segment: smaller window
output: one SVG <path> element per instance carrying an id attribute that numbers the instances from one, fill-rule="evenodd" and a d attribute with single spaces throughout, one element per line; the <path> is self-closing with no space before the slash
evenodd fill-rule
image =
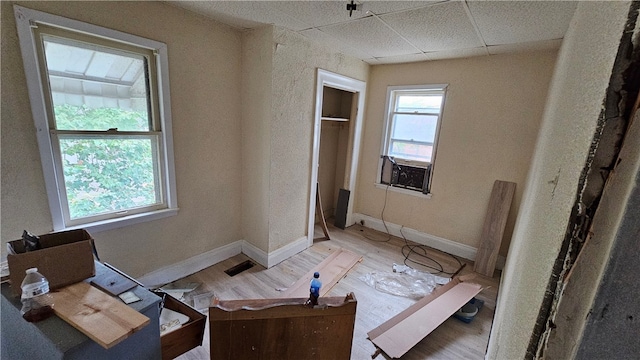
<path id="1" fill-rule="evenodd" d="M 429 185 L 436 151 L 438 134 L 444 104 L 446 85 L 426 85 L 424 86 L 392 86 L 388 88 L 384 138 L 383 139 L 380 182 L 394 186 L 407 188 L 429 194 Z"/>

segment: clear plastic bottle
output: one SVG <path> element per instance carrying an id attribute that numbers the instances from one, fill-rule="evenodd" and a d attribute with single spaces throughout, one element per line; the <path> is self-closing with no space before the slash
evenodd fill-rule
<path id="1" fill-rule="evenodd" d="M 39 273 L 37 268 L 31 268 L 26 270 L 26 275 L 21 285 L 22 293 L 21 298 L 22 306 L 21 313 L 24 319 L 30 322 L 35 322 L 43 320 L 47 318 L 53 314 L 53 302 L 49 294 L 49 282 L 43 275 Z"/>
<path id="2" fill-rule="evenodd" d="M 313 278 L 310 283 L 310 301 L 312 305 L 317 305 L 319 296 L 320 289 L 322 285 L 321 281 L 319 280 L 319 276 L 320 276 L 319 272 L 315 272 Z"/>

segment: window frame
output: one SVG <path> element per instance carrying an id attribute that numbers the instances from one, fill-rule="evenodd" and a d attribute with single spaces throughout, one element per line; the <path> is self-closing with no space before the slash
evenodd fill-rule
<path id="1" fill-rule="evenodd" d="M 167 48 L 164 43 L 83 22 L 14 5 L 14 11 L 35 127 L 54 231 L 83 228 L 93 232 L 102 231 L 138 223 L 176 215 L 178 210 L 176 191 L 170 103 Z M 124 48 L 140 49 L 154 56 L 148 57 L 149 69 L 149 81 L 153 83 L 149 88 L 150 108 L 150 131 L 143 134 L 137 132 L 101 131 L 101 136 L 136 135 L 156 136 L 158 144 L 157 155 L 159 157 L 156 183 L 160 186 L 162 201 L 159 205 L 149 207 L 142 211 L 124 211 L 101 216 L 70 221 L 66 190 L 62 176 L 62 164 L 58 139 L 58 133 L 82 133 L 92 135 L 86 131 L 63 131 L 55 129 L 50 86 L 42 56 L 42 42 L 38 34 L 42 30 L 36 30 L 40 24 L 42 28 L 52 28 L 71 33 L 81 38 L 91 38 L 96 45 L 101 45 L 102 39 L 111 44 L 116 43 Z"/>
<path id="2" fill-rule="evenodd" d="M 426 84 L 422 85 L 396 85 L 387 87 L 384 123 L 381 146 L 381 154 L 378 163 L 378 168 L 375 185 L 388 187 L 381 180 L 381 175 L 384 156 L 389 156 L 389 152 L 392 141 L 393 118 L 399 93 L 404 94 L 431 92 L 437 91 L 442 93 L 443 97 L 439 114 L 425 113 L 427 115 L 437 115 L 437 122 L 436 126 L 432 153 L 430 162 L 420 161 L 396 157 L 393 158 L 398 164 L 403 165 L 426 168 L 431 164 L 431 170 L 429 175 L 428 184 L 429 193 L 425 194 L 417 190 L 410 189 L 396 188 L 402 192 L 423 197 L 425 196 L 430 197 L 431 193 L 431 183 L 434 171 L 440 130 L 446 101 L 448 84 Z M 391 184 L 388 188 L 395 189 Z"/>

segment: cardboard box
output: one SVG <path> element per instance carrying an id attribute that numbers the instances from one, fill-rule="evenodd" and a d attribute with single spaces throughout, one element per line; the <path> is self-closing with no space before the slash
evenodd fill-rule
<path id="1" fill-rule="evenodd" d="M 16 254 L 8 254 L 7 258 L 10 274 L 11 286 L 14 294 L 19 296 L 21 292 L 20 286 L 25 276 L 25 271 L 35 266 L 41 274 L 47 278 L 51 291 L 86 279 L 95 275 L 95 267 L 93 253 L 93 240 L 88 232 L 82 229 L 39 235 L 42 249 L 34 251 L 25 252 L 21 239 L 9 242 Z"/>

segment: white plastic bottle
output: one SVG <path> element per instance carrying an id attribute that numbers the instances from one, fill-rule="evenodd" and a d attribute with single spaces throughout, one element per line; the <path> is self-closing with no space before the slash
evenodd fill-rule
<path id="1" fill-rule="evenodd" d="M 35 322 L 46 319 L 53 314 L 53 302 L 49 294 L 49 282 L 43 275 L 39 273 L 37 268 L 31 268 L 26 270 L 26 275 L 21 285 L 22 293 L 21 298 L 22 306 L 21 313 L 24 319 L 30 322 Z"/>

